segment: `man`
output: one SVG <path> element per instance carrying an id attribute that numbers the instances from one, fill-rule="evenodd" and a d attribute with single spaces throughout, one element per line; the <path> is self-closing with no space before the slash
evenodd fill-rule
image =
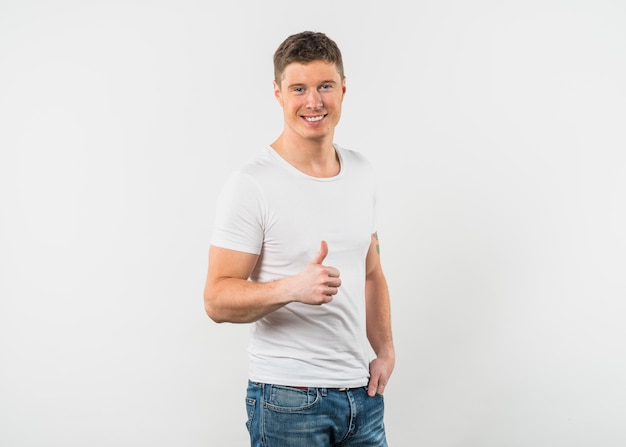
<path id="1" fill-rule="evenodd" d="M 216 322 L 253 323 L 249 353 L 250 367 L 247 394 L 247 425 L 252 447 L 331 446 L 386 446 L 382 394 L 394 367 L 395 356 L 391 332 L 389 294 L 381 266 L 375 219 L 375 187 L 372 168 L 362 155 L 334 144 L 334 132 L 340 118 L 346 85 L 341 54 L 335 42 L 322 33 L 305 32 L 289 36 L 274 54 L 274 94 L 284 113 L 284 131 L 260 156 L 232 174 L 220 195 L 209 255 L 209 265 L 204 295 L 206 313 Z M 370 350 L 377 355 L 370 361 Z"/>

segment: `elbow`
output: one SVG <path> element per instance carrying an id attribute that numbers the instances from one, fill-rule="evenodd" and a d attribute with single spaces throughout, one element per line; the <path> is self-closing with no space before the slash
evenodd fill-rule
<path id="1" fill-rule="evenodd" d="M 205 304 L 205 311 L 207 315 L 213 322 L 218 323 L 224 323 L 228 321 L 228 320 L 220 316 L 219 312 L 218 312 L 212 307 Z"/>
<path id="2" fill-rule="evenodd" d="M 207 315 L 213 322 L 218 323 L 222 323 L 226 321 L 218 316 L 220 315 L 213 309 L 205 304 L 205 311 Z"/>
<path id="3" fill-rule="evenodd" d="M 223 317 L 219 311 L 216 301 L 215 297 L 211 296 L 208 290 L 205 290 L 204 297 L 204 305 L 205 311 L 207 315 L 210 319 L 216 323 L 223 323 L 227 321 Z"/>
<path id="4" fill-rule="evenodd" d="M 234 306 L 230 298 L 230 294 L 223 290 L 223 288 L 218 286 L 206 286 L 204 292 L 204 308 L 207 315 L 214 323 L 249 323 L 254 321 L 247 312 Z"/>

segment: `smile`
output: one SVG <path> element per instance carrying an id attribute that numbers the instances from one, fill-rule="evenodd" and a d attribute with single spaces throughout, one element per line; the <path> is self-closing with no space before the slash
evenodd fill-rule
<path id="1" fill-rule="evenodd" d="M 316 122 L 321 120 L 326 116 L 324 115 L 319 115 L 321 116 L 308 117 L 304 117 L 305 120 L 309 122 Z"/>

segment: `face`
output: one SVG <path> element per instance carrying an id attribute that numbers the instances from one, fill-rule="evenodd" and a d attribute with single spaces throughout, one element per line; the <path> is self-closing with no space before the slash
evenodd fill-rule
<path id="1" fill-rule="evenodd" d="M 327 137 L 333 138 L 334 130 L 340 119 L 342 102 L 346 91 L 345 82 L 341 77 L 335 65 L 322 61 L 316 61 L 305 64 L 297 63 L 289 64 L 284 70 L 280 85 L 274 84 L 274 94 L 283 109 L 285 124 L 284 132 L 305 139 L 323 139 Z"/>

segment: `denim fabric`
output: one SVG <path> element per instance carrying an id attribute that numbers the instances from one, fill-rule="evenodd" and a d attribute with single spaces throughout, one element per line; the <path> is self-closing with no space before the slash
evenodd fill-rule
<path id="1" fill-rule="evenodd" d="M 303 389 L 286 386 L 248 382 L 246 401 L 247 417 L 246 426 L 249 432 L 252 447 L 387 447 L 384 424 L 384 400 L 382 395 L 368 396 L 366 387 L 339 390 L 330 388 L 312 388 Z"/>

